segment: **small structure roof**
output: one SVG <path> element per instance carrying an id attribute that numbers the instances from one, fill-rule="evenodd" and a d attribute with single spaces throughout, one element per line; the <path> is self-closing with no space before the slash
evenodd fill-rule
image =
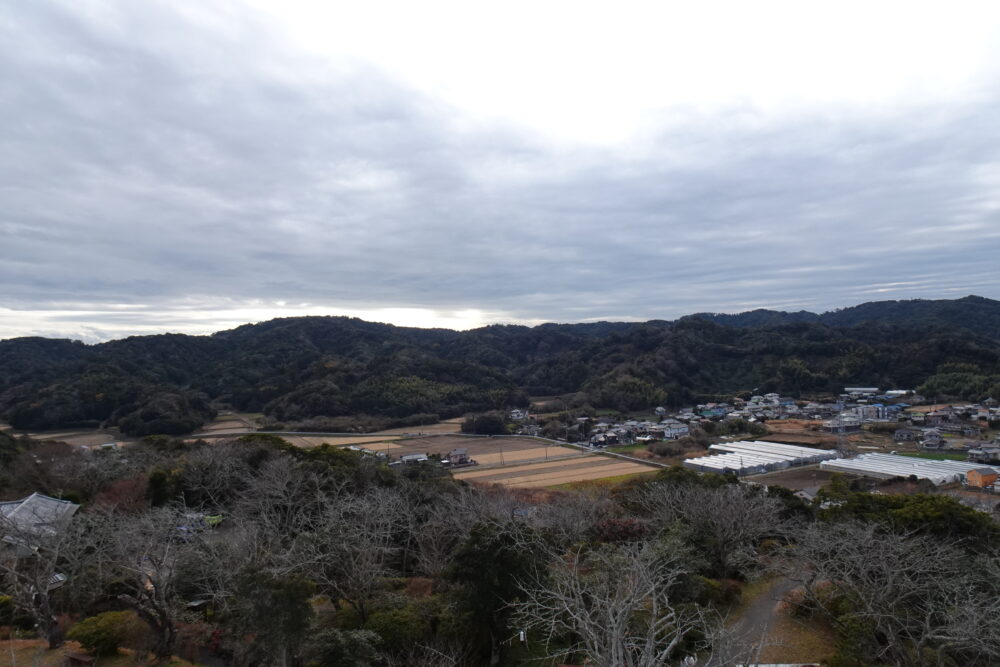
<path id="1" fill-rule="evenodd" d="M 43 536 L 56 534 L 66 525 L 79 508 L 78 504 L 37 493 L 34 493 L 20 501 L 0 503 L 0 514 L 3 520 L 0 524 L 0 532 L 7 533 L 4 537 L 4 541 L 12 542 L 10 533 L 15 533 L 21 538 L 15 541 L 21 541 L 27 535 Z"/>

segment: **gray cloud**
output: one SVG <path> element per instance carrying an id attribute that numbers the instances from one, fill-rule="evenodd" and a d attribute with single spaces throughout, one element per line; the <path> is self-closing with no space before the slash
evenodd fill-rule
<path id="1" fill-rule="evenodd" d="M 881 298 L 1000 296 L 1000 124 L 1000 87 L 983 91 L 980 101 L 875 115 L 820 113 L 778 123 L 741 109 L 665 120 L 641 147 L 616 150 L 555 147 L 513 127 L 470 125 L 454 110 L 360 64 L 348 63 L 338 71 L 295 52 L 235 5 L 221 5 L 222 22 L 163 3 L 104 5 L 34 2 L 0 8 L 0 170 L 0 336 L 39 332 L 94 337 L 164 328 L 206 331 L 231 323 L 223 313 L 257 306 L 283 312 L 279 302 L 350 311 L 411 307 L 446 313 L 478 308 L 485 318 L 513 321 L 670 318 L 696 310 L 733 311 L 762 306 L 821 310 Z M 115 312 L 114 303 L 144 306 Z"/>

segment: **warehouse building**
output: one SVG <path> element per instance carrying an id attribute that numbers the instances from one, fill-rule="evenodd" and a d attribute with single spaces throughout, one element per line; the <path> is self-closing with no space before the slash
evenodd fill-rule
<path id="1" fill-rule="evenodd" d="M 702 472 L 713 472 L 723 474 L 751 475 L 780 470 L 793 466 L 806 465 L 836 458 L 838 454 L 834 451 L 776 443 L 756 441 L 736 441 L 711 445 L 710 449 L 722 453 L 687 460 L 682 463 L 685 467 Z"/>
<path id="2" fill-rule="evenodd" d="M 871 453 L 861 455 L 854 459 L 844 459 L 825 461 L 820 466 L 826 470 L 848 473 L 884 479 L 915 476 L 919 479 L 927 479 L 937 485 L 967 481 L 968 472 L 975 470 L 983 471 L 990 467 L 975 462 L 941 461 L 887 454 Z"/>

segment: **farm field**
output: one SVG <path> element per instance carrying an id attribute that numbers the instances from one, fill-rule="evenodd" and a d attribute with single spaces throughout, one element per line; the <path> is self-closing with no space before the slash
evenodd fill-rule
<path id="1" fill-rule="evenodd" d="M 375 449 L 386 450 L 385 446 L 399 438 L 378 435 L 338 436 L 306 436 L 286 435 L 282 434 L 280 437 L 294 446 L 304 448 L 312 448 L 324 444 L 335 446 L 361 445 Z M 378 447 L 373 447 L 374 443 L 380 443 Z"/>
<path id="2" fill-rule="evenodd" d="M 131 439 L 125 438 L 115 430 L 106 430 L 84 429 L 79 430 L 37 431 L 28 433 L 28 436 L 34 440 L 43 441 L 55 441 L 87 447 L 92 447 L 111 442 L 120 442 Z"/>
<path id="3" fill-rule="evenodd" d="M 251 429 L 243 421 L 233 418 L 225 418 L 223 419 L 218 419 L 205 425 L 199 431 L 205 433 L 217 434 L 230 433 L 240 433 Z"/>
<path id="4" fill-rule="evenodd" d="M 831 447 L 836 446 L 838 440 L 837 436 L 819 431 L 818 428 L 822 422 L 818 421 L 793 419 L 773 420 L 768 422 L 767 426 L 770 432 L 769 434 L 755 439 L 780 443 L 822 447 L 824 446 Z"/>
<path id="5" fill-rule="evenodd" d="M 455 470 L 452 475 L 457 479 L 478 483 L 499 484 L 520 488 L 533 488 L 555 486 L 571 482 L 593 480 L 654 471 L 657 469 L 643 464 L 598 455 L 573 448 L 530 438 L 474 438 L 458 436 L 438 436 L 400 440 L 390 444 L 397 446 L 389 452 L 394 457 L 417 453 L 447 455 L 453 448 L 467 448 L 470 456 L 480 465 Z"/>
<path id="6" fill-rule="evenodd" d="M 642 464 L 591 454 L 585 454 L 574 459 L 534 463 L 484 469 L 464 469 L 453 474 L 458 479 L 471 482 L 497 484 L 519 488 L 532 488 L 554 486 L 573 482 L 593 480 L 626 475 L 651 472 L 653 468 Z"/>
<path id="7" fill-rule="evenodd" d="M 454 448 L 467 448 L 470 456 L 482 465 L 491 465 L 495 463 L 505 462 L 535 458 L 545 459 L 547 449 L 549 457 L 581 454 L 580 450 L 553 444 L 546 447 L 545 441 L 528 438 L 505 438 L 471 437 L 452 435 L 435 436 L 403 439 L 394 442 L 399 448 L 392 451 L 393 456 L 400 456 L 408 454 L 438 454 L 445 456 Z"/>
<path id="8" fill-rule="evenodd" d="M 371 435 L 392 435 L 417 434 L 422 435 L 459 433 L 463 419 L 461 418 L 454 418 L 434 424 L 404 427 L 389 429 L 375 432 Z"/>

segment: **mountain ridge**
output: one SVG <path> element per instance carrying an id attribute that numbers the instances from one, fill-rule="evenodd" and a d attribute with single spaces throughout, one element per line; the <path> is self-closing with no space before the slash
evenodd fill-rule
<path id="1" fill-rule="evenodd" d="M 574 393 L 591 405 L 622 410 L 694 403 L 754 390 L 776 391 L 797 396 L 831 394 L 850 384 L 924 388 L 933 394 L 973 399 L 1000 393 L 1000 302 L 978 297 L 951 300 L 874 302 L 813 317 L 766 310 L 728 316 L 692 315 L 673 321 L 488 326 L 466 331 L 402 327 L 342 317 L 280 318 L 204 336 L 165 334 L 134 336 L 92 345 L 67 340 L 26 337 L 0 341 L 0 417 L 16 427 L 31 430 L 83 425 L 117 426 L 129 434 L 188 433 L 212 417 L 216 405 L 265 414 L 277 422 L 299 423 L 315 418 L 340 419 L 345 429 L 360 419 L 419 421 L 528 403 L 530 396 Z"/>

